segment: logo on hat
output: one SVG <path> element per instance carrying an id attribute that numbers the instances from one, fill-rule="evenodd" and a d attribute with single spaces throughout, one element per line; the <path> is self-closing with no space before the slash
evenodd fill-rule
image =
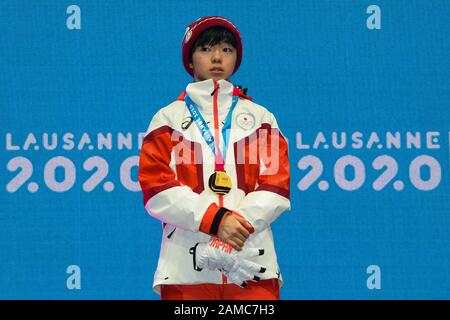
<path id="1" fill-rule="evenodd" d="M 192 35 L 192 28 L 191 30 L 188 26 L 185 33 L 185 38 L 184 42 L 186 43 L 188 42 Z"/>
<path id="2" fill-rule="evenodd" d="M 240 127 L 245 130 L 249 130 L 253 128 L 255 125 L 255 119 L 252 113 L 241 113 L 236 116 L 236 122 L 238 125 Z"/>

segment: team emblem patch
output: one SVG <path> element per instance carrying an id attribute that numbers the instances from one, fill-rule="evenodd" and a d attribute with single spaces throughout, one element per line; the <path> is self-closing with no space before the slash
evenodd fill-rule
<path id="1" fill-rule="evenodd" d="M 236 122 L 238 125 L 240 127 L 245 130 L 249 130 L 253 128 L 255 125 L 255 119 L 252 113 L 241 113 L 236 116 Z"/>

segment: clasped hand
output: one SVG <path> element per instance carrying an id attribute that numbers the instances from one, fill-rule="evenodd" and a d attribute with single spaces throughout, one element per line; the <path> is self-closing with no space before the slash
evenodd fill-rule
<path id="1" fill-rule="evenodd" d="M 247 281 L 256 281 L 260 280 L 258 274 L 263 273 L 267 270 L 265 267 L 249 260 L 253 258 L 264 254 L 264 249 L 260 248 L 245 248 L 240 251 L 233 249 L 230 245 L 219 239 L 213 238 L 210 242 L 198 243 L 190 250 L 190 253 L 194 255 L 194 267 L 198 272 L 205 268 L 212 270 L 218 270 L 224 273 L 230 281 L 242 287 L 247 287 Z"/>

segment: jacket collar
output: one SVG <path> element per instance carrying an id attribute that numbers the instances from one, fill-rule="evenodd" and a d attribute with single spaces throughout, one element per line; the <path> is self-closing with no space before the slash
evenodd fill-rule
<path id="1" fill-rule="evenodd" d="M 213 94 L 215 88 L 213 79 L 209 79 L 207 80 L 190 83 L 186 88 L 186 92 L 189 96 L 197 105 L 201 113 L 206 114 L 213 114 L 213 104 L 214 94 Z M 229 82 L 225 80 L 218 80 L 217 82 L 219 85 L 217 96 L 219 114 L 226 114 L 231 106 L 233 94 L 236 93 L 235 87 Z"/>

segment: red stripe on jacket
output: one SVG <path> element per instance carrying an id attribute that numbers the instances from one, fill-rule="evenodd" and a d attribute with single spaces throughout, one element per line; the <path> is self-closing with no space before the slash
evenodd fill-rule
<path id="1" fill-rule="evenodd" d="M 288 199 L 290 198 L 290 181 L 288 151 L 288 147 L 287 142 L 277 128 L 271 128 L 269 123 L 264 123 L 255 132 L 239 141 L 234 143 L 234 148 L 238 189 L 242 190 L 246 193 L 263 190 L 276 193 Z M 266 170 L 260 173 L 260 160 L 264 163 Z M 275 173 L 270 171 L 271 165 L 276 165 Z M 276 161 L 276 163 L 271 162 Z"/>
<path id="2" fill-rule="evenodd" d="M 202 153 L 200 144 L 188 140 L 178 131 L 168 126 L 162 126 L 149 133 L 144 139 L 141 151 L 139 166 L 138 176 L 143 195 L 144 206 L 155 195 L 160 192 L 173 187 L 184 185 L 188 186 L 195 192 L 199 194 L 204 190 L 203 177 Z M 174 151 L 174 157 L 176 173 L 170 166 L 172 151 Z"/>

